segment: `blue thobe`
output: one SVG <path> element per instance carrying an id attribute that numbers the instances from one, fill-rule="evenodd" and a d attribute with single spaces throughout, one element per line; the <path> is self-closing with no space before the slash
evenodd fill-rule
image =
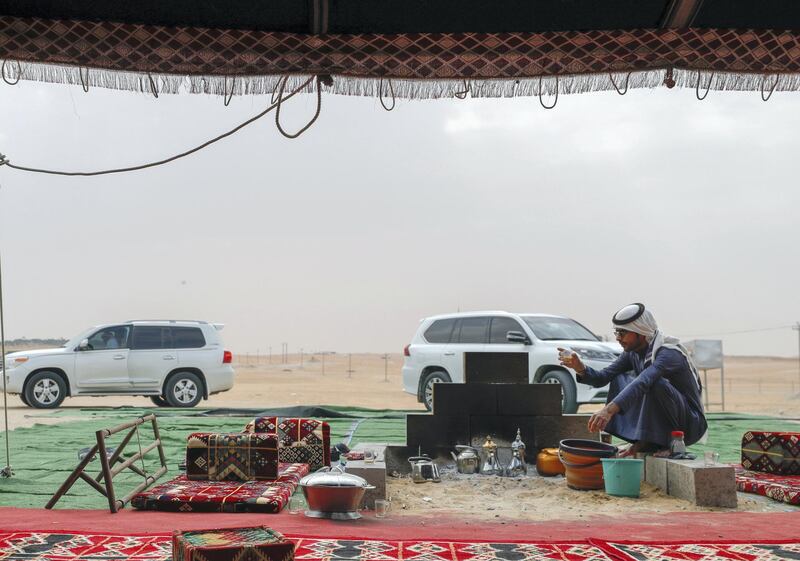
<path id="1" fill-rule="evenodd" d="M 624 352 L 609 366 L 599 371 L 588 367 L 578 381 L 597 387 L 610 384 L 607 402 L 614 402 L 620 409 L 604 430 L 631 443 L 640 441 L 653 443 L 665 449 L 670 447 L 672 430 L 683 430 L 685 443 L 690 445 L 698 441 L 706 432 L 707 424 L 703 411 L 700 389 L 685 357 L 677 350 L 661 346 L 651 364 L 644 361 L 650 350 L 643 352 Z"/>

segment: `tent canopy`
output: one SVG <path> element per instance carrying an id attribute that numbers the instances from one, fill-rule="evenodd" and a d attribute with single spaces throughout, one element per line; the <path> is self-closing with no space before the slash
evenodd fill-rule
<path id="1" fill-rule="evenodd" d="M 0 0 L 0 54 L 6 83 L 27 79 L 160 93 L 187 91 L 225 95 L 275 92 L 282 84 L 289 89 L 312 75 L 327 77 L 309 84 L 310 91 L 323 86 L 335 94 L 384 95 L 388 87 L 396 97 L 431 98 L 459 95 L 486 96 L 538 95 L 676 84 L 701 89 L 800 90 L 800 25 L 800 2 L 789 0 L 451 0 L 177 0 L 131 0 L 125 3 L 108 0 Z"/>

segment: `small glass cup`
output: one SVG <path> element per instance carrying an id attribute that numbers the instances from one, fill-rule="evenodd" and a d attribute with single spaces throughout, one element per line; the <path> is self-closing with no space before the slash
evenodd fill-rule
<path id="1" fill-rule="evenodd" d="M 563 347 L 559 352 L 559 357 L 560 361 L 564 361 L 569 359 L 573 356 L 574 352 L 571 348 L 567 347 Z"/>
<path id="2" fill-rule="evenodd" d="M 297 514 L 301 513 L 305 511 L 307 507 L 307 503 L 305 498 L 302 493 L 295 493 L 289 497 L 288 508 L 289 514 Z"/>
<path id="3" fill-rule="evenodd" d="M 378 518 L 385 518 L 387 515 L 390 508 L 390 501 L 385 499 L 375 499 L 375 516 Z"/>
<path id="4" fill-rule="evenodd" d="M 364 462 L 367 463 L 374 463 L 376 459 L 376 455 L 374 451 L 368 449 L 364 451 Z"/>
<path id="5" fill-rule="evenodd" d="M 711 466 L 715 465 L 719 463 L 719 453 L 715 451 L 704 451 L 704 464 L 707 466 Z"/>

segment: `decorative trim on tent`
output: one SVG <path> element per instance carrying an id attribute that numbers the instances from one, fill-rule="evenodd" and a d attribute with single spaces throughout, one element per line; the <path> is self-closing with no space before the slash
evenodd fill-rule
<path id="1" fill-rule="evenodd" d="M 625 83 L 634 88 L 659 86 L 668 72 L 677 85 L 701 89 L 767 91 L 800 90 L 800 35 L 791 31 L 704 29 L 675 29 L 529 33 L 492 33 L 371 35 L 306 35 L 272 32 L 136 25 L 108 22 L 62 21 L 0 16 L 0 51 L 4 81 L 33 80 L 161 94 L 185 91 L 226 96 L 273 93 L 284 75 L 292 76 L 286 87 L 302 83 L 309 75 L 333 76 L 333 84 L 325 89 L 337 94 L 378 96 L 380 89 L 393 89 L 395 97 L 415 99 L 453 97 L 468 90 L 473 97 L 500 97 L 565 94 L 618 89 Z"/>

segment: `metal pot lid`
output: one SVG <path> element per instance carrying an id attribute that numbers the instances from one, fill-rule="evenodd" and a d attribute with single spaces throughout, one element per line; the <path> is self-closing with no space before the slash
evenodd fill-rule
<path id="1" fill-rule="evenodd" d="M 311 487 L 370 487 L 364 478 L 344 472 L 338 466 L 333 468 L 326 466 L 313 473 L 305 476 L 299 481 L 299 485 Z"/>

